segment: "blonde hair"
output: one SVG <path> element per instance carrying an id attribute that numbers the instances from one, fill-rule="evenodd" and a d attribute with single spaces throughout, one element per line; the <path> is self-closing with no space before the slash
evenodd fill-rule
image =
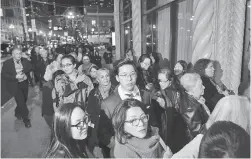
<path id="1" fill-rule="evenodd" d="M 219 101 L 218 102 L 213 111 L 206 124 L 207 129 L 208 128 L 214 123 L 218 121 L 230 121 L 240 126 L 244 129 L 250 134 L 250 104 L 249 100 L 245 97 L 235 95 L 231 95 L 223 98 Z"/>
<path id="2" fill-rule="evenodd" d="M 199 79 L 200 79 L 200 75 L 196 73 L 186 73 L 181 77 L 180 82 L 182 86 L 183 86 L 186 91 L 190 91 L 192 87 L 193 88 L 196 84 Z"/>

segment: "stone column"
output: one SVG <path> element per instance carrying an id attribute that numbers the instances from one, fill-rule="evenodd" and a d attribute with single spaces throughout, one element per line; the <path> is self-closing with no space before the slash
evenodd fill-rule
<path id="1" fill-rule="evenodd" d="M 243 53 L 244 31 L 245 21 L 246 0 L 216 0 L 217 7 L 218 11 L 217 12 L 218 16 L 216 16 L 217 20 L 217 36 L 216 59 L 221 65 L 223 71 L 223 75 L 221 79 L 224 84 L 230 89 L 234 90 L 235 93 L 237 93 L 240 82 L 241 76 L 242 59 Z"/>
<path id="2" fill-rule="evenodd" d="M 121 31 L 120 22 L 120 1 L 122 0 L 114 0 L 114 18 L 115 34 L 115 40 L 116 54 L 116 58 L 117 60 L 121 58 L 121 36 L 120 31 L 121 33 L 120 29 Z"/>
<path id="3" fill-rule="evenodd" d="M 194 0 L 193 7 L 193 17 L 194 15 L 193 22 L 193 32 L 194 32 L 192 44 L 192 49 L 193 53 L 192 58 L 192 63 L 194 64 L 198 59 L 203 58 L 207 58 L 214 59 L 213 48 L 213 43 L 212 39 L 213 35 L 213 27 L 214 7 L 214 0 Z"/>
<path id="4" fill-rule="evenodd" d="M 141 41 L 142 35 L 142 26 L 141 13 L 142 9 L 141 4 L 141 0 L 132 0 L 132 21 L 133 37 L 133 48 L 135 52 L 135 57 L 136 55 L 138 59 L 141 56 L 142 52 L 142 45 Z"/>
<path id="5" fill-rule="evenodd" d="M 203 58 L 207 58 L 218 61 L 220 65 L 216 68 L 219 73 L 219 68 L 222 69 L 221 74 L 218 78 L 230 89 L 234 90 L 236 94 L 240 83 L 241 74 L 241 70 L 243 50 L 244 25 L 245 19 L 245 12 L 246 0 L 194 0 L 193 9 L 194 14 L 193 29 L 194 32 L 192 48 L 193 50 L 192 62 L 195 63 L 198 59 Z"/>

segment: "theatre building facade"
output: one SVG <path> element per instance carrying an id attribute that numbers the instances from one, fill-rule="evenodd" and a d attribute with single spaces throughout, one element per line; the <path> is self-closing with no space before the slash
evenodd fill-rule
<path id="1" fill-rule="evenodd" d="M 247 64 L 249 60 L 250 36 L 250 0 L 114 0 L 114 13 L 116 52 L 116 58 L 119 59 L 124 57 L 127 49 L 132 48 L 137 58 L 143 54 L 151 52 L 157 52 L 161 60 L 160 67 L 168 67 L 172 68 L 178 60 L 183 60 L 194 64 L 199 58 L 207 58 L 218 61 L 220 65 L 216 68 L 224 71 L 217 71 L 222 73 L 218 78 L 229 88 L 237 92 L 240 82 L 245 76 L 247 69 Z"/>

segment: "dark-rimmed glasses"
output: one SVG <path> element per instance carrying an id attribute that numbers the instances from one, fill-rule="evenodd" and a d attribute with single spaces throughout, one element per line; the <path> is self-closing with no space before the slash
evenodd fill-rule
<path id="1" fill-rule="evenodd" d="M 144 123 L 148 122 L 149 118 L 149 115 L 143 115 L 138 119 L 134 119 L 127 121 L 124 122 L 130 123 L 134 126 L 138 126 L 140 121 L 142 121 Z"/>
<path id="2" fill-rule="evenodd" d="M 83 129 L 84 127 L 88 127 L 88 124 L 90 120 L 89 119 L 89 115 L 86 115 L 83 119 L 83 120 L 74 125 L 71 125 L 71 127 L 75 127 L 79 130 Z"/>

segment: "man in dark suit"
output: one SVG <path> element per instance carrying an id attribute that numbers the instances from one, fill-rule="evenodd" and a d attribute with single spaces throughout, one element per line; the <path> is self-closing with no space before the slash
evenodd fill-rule
<path id="1" fill-rule="evenodd" d="M 42 89 L 44 82 L 45 84 L 44 76 L 46 69 L 46 68 L 50 63 L 51 62 L 48 58 L 48 51 L 44 49 L 42 49 L 40 50 L 40 54 L 41 58 L 37 61 L 36 68 L 36 70 L 38 78 L 39 84 L 40 89 Z"/>
<path id="2" fill-rule="evenodd" d="M 102 145 L 104 145 L 110 148 L 110 157 L 114 157 L 112 152 L 114 147 L 115 142 L 114 137 L 114 130 L 112 124 L 112 119 L 113 113 L 116 107 L 124 100 L 129 98 L 133 98 L 143 102 L 148 109 L 149 111 L 150 119 L 149 121 L 151 125 L 154 125 L 154 113 L 151 112 L 151 93 L 145 90 L 141 90 L 136 86 L 137 72 L 135 65 L 130 61 L 126 60 L 121 60 L 115 67 L 116 80 L 120 83 L 119 84 L 115 90 L 113 94 L 112 94 L 107 98 L 102 101 L 101 106 L 100 120 L 99 133 L 99 139 Z"/>
<path id="3" fill-rule="evenodd" d="M 10 94 L 14 96 L 17 106 L 15 110 L 15 116 L 19 119 L 23 119 L 24 124 L 27 128 L 31 127 L 30 121 L 28 117 L 29 112 L 26 103 L 28 96 L 28 83 L 27 76 L 29 72 L 30 72 L 32 67 L 30 63 L 27 59 L 21 57 L 22 53 L 20 49 L 19 48 L 15 48 L 12 50 L 12 54 L 13 58 L 7 60 L 3 63 L 2 70 L 2 75 L 3 77 L 6 81 L 6 87 Z"/>

